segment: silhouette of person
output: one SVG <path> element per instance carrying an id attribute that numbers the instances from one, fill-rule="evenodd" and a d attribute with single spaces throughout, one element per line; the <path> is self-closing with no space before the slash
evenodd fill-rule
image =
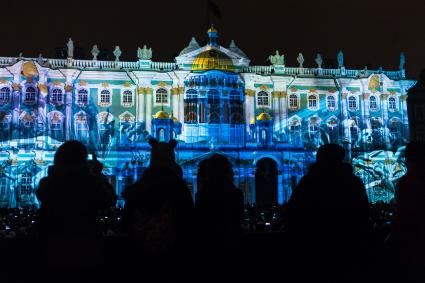
<path id="1" fill-rule="evenodd" d="M 202 189 L 197 192 L 195 205 L 197 221 L 197 227 L 200 233 L 199 238 L 201 246 L 208 249 L 210 253 L 219 253 L 231 249 L 237 248 L 240 240 L 241 232 L 241 222 L 244 210 L 243 199 L 243 193 L 233 185 L 233 172 L 232 165 L 226 157 L 218 154 L 213 154 L 208 160 L 206 166 L 206 175 Z"/>
<path id="2" fill-rule="evenodd" d="M 396 205 L 395 234 L 396 242 L 398 243 L 400 260 L 403 274 L 403 281 L 423 282 L 425 267 L 425 142 L 411 142 L 406 146 L 405 153 L 407 171 L 406 175 L 400 178 L 397 184 L 396 191 Z"/>
<path id="3" fill-rule="evenodd" d="M 315 163 L 311 165 L 306 175 L 301 178 L 288 203 L 286 213 L 286 222 L 284 228 L 290 243 L 293 267 L 313 268 L 318 279 L 322 276 L 330 277 L 343 275 L 359 257 L 363 256 L 368 238 L 369 226 L 368 220 L 369 210 L 368 199 L 362 181 L 353 174 L 353 170 L 350 164 L 344 163 L 345 149 L 336 144 L 325 144 L 318 149 Z M 299 273 L 307 276 L 313 273 Z"/>
<path id="4" fill-rule="evenodd" d="M 95 267 L 99 260 L 96 239 L 98 235 L 97 217 L 99 210 L 106 209 L 114 205 L 116 200 L 115 192 L 98 170 L 91 170 L 87 158 L 88 154 L 85 146 L 77 141 L 67 141 L 59 147 L 54 156 L 54 164 L 48 168 L 48 176 L 41 179 L 36 194 L 41 204 L 39 212 L 39 233 L 45 245 L 44 249 L 48 267 L 56 270 L 61 269 L 74 270 L 90 269 Z"/>
<path id="5" fill-rule="evenodd" d="M 192 197 L 182 177 L 182 169 L 175 161 L 174 149 L 178 143 L 174 140 L 167 142 L 160 142 L 152 138 L 148 141 L 152 148 L 150 164 L 138 181 L 124 190 L 123 195 L 125 200 L 124 213 L 124 228 L 130 236 L 132 253 L 128 256 L 138 259 L 132 263 L 140 265 L 140 254 L 146 254 L 146 261 L 143 265 L 153 277 L 154 271 L 158 271 L 157 276 L 171 276 L 171 274 L 163 273 L 161 269 L 173 268 L 177 272 L 185 270 L 177 267 L 183 263 L 174 258 L 183 254 L 188 256 L 192 239 L 193 219 L 193 212 L 194 206 Z"/>

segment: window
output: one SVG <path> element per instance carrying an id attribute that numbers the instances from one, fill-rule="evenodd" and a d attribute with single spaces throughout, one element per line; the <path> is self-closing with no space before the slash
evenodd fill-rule
<path id="1" fill-rule="evenodd" d="M 75 139 L 83 143 L 83 144 L 87 144 L 88 142 L 88 132 L 89 130 L 87 122 L 88 119 L 86 113 L 83 111 L 81 111 L 74 115 L 75 127 Z"/>
<path id="2" fill-rule="evenodd" d="M 32 174 L 30 173 L 23 173 L 21 177 L 21 181 L 20 192 L 22 195 L 30 195 L 32 190 Z"/>
<path id="3" fill-rule="evenodd" d="M 311 109 L 317 109 L 318 107 L 318 99 L 316 95 L 309 95 L 308 98 L 308 108 Z"/>
<path id="4" fill-rule="evenodd" d="M 51 91 L 51 102 L 55 104 L 58 104 L 62 103 L 63 99 L 63 94 L 61 89 L 58 89 L 56 88 Z"/>
<path id="5" fill-rule="evenodd" d="M 356 111 L 357 109 L 357 98 L 354 96 L 349 96 L 348 99 L 348 110 L 351 111 Z"/>
<path id="6" fill-rule="evenodd" d="M 125 106 L 131 106 L 133 102 L 133 95 L 132 91 L 128 90 L 125 90 L 122 95 L 122 105 Z"/>
<path id="7" fill-rule="evenodd" d="M 378 109 L 378 105 L 376 96 L 370 96 L 369 99 L 369 109 L 372 111 L 377 111 Z"/>
<path id="8" fill-rule="evenodd" d="M 211 89 L 208 93 L 208 104 L 209 110 L 208 123 L 215 124 L 221 123 L 220 122 L 220 114 L 221 110 L 220 105 L 220 94 L 217 90 L 213 89 Z"/>
<path id="9" fill-rule="evenodd" d="M 6 194 L 7 184 L 7 177 L 5 173 L 0 173 L 0 196 L 4 196 Z"/>
<path id="10" fill-rule="evenodd" d="M 388 100 L 388 107 L 390 111 L 395 111 L 397 110 L 396 99 L 395 97 L 389 97 Z"/>
<path id="11" fill-rule="evenodd" d="M 10 98 L 10 88 L 6 87 L 4 87 L 0 89 L 0 104 L 5 104 L 9 102 Z"/>
<path id="12" fill-rule="evenodd" d="M 292 94 L 290 95 L 289 96 L 289 107 L 292 109 L 297 109 L 298 107 L 298 99 L 297 95 L 293 94 Z"/>
<path id="13" fill-rule="evenodd" d="M 198 94 L 196 90 L 192 89 L 188 89 L 186 92 L 186 99 L 195 99 L 197 98 L 197 94 Z"/>
<path id="14" fill-rule="evenodd" d="M 269 104 L 269 96 L 267 92 L 261 91 L 257 94 L 257 105 L 260 106 L 268 106 Z"/>
<path id="15" fill-rule="evenodd" d="M 330 95 L 328 96 L 327 97 L 327 109 L 331 111 L 337 110 L 336 109 L 336 101 L 335 96 L 331 95 Z"/>
<path id="16" fill-rule="evenodd" d="M 162 88 L 161 88 L 157 90 L 156 93 L 155 103 L 160 104 L 168 104 L 168 93 L 166 89 Z"/>
<path id="17" fill-rule="evenodd" d="M 100 94 L 100 101 L 99 105 L 103 106 L 103 105 L 107 106 L 105 105 L 110 105 L 111 103 L 111 92 L 108 90 L 102 90 Z"/>
<path id="18" fill-rule="evenodd" d="M 82 105 L 87 105 L 88 101 L 88 91 L 85 89 L 81 89 L 78 91 L 77 100 L 77 104 Z"/>
<path id="19" fill-rule="evenodd" d="M 313 133 L 317 133 L 319 128 L 318 125 L 319 124 L 314 123 L 310 123 L 309 126 L 309 132 L 313 134 Z"/>
<path id="20" fill-rule="evenodd" d="M 32 104 L 34 104 L 36 101 L 36 91 L 34 87 L 27 87 L 25 93 L 24 99 L 25 103 Z"/>
<path id="21" fill-rule="evenodd" d="M 239 101 L 240 99 L 240 93 L 234 90 L 233 89 L 230 93 L 230 100 L 233 101 Z"/>

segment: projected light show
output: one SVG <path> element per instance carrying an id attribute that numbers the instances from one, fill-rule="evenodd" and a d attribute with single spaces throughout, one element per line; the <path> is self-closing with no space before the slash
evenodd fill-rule
<path id="1" fill-rule="evenodd" d="M 246 203 L 284 203 L 289 199 L 295 182 L 303 175 L 314 160 L 317 147 L 327 143 L 337 143 L 344 146 L 357 176 L 363 179 L 371 202 L 392 200 L 396 181 L 407 171 L 403 160 L 404 145 L 408 142 L 407 90 L 416 82 L 405 78 L 403 53 L 397 70 L 355 70 L 345 66 L 343 51 L 335 55 L 339 66 L 325 69 L 320 53 L 314 60 L 317 67 L 305 68 L 303 54 L 299 53 L 297 58 L 298 66 L 286 66 L 284 52 L 277 51 L 269 56 L 267 64 L 262 66 L 251 66 L 249 57 L 232 41 L 228 47 L 220 46 L 218 31 L 213 26 L 207 31 L 208 43 L 201 47 L 194 37 L 172 62 L 158 62 L 153 60 L 153 49 L 146 46 L 137 49 L 137 61 L 120 61 L 121 51 L 118 45 L 114 51 L 115 61 L 98 61 L 99 50 L 96 45 L 91 49 L 92 60 L 74 59 L 74 42 L 70 38 L 67 44 L 67 59 L 0 57 L 0 206 L 11 207 L 38 204 L 35 195 L 39 180 L 46 175 L 56 149 L 66 140 L 80 140 L 104 165 L 103 172 L 114 186 L 119 196 L 126 186 L 139 178 L 149 163 L 150 147 L 147 141 L 152 136 L 160 141 L 177 140 L 176 156 L 192 194 L 196 192 L 196 174 L 199 162 L 218 152 L 228 157 L 234 166 L 235 183 L 243 192 Z"/>

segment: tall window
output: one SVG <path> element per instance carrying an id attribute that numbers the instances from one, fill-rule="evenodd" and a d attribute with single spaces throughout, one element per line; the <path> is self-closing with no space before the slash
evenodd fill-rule
<path id="1" fill-rule="evenodd" d="M 290 95 L 289 96 L 289 107 L 293 109 L 294 109 L 298 108 L 298 99 L 297 95 L 293 94 L 292 94 Z"/>
<path id="2" fill-rule="evenodd" d="M 335 96 L 331 95 L 328 95 L 327 98 L 327 108 L 329 111 L 333 111 L 336 110 L 336 101 Z"/>
<path id="3" fill-rule="evenodd" d="M 168 93 L 166 89 L 162 88 L 161 88 L 156 91 L 155 103 L 156 102 L 158 104 L 168 104 Z"/>
<path id="4" fill-rule="evenodd" d="M 186 97 L 184 101 L 184 114 L 185 112 L 184 121 L 186 123 L 197 123 L 198 100 L 198 94 L 196 90 L 192 89 L 188 89 L 186 92 Z M 200 123 L 205 123 L 206 119 L 205 114 L 206 116 L 204 102 L 199 103 L 200 113 Z"/>
<path id="5" fill-rule="evenodd" d="M 128 90 L 125 90 L 122 95 L 122 105 L 124 106 L 128 106 L 132 105 L 133 101 L 133 96 L 132 91 Z"/>
<path id="6" fill-rule="evenodd" d="M 11 92 L 9 87 L 4 87 L 0 89 L 0 104 L 5 104 L 9 102 L 10 100 L 10 94 Z"/>
<path id="7" fill-rule="evenodd" d="M 376 96 L 370 96 L 369 99 L 369 107 L 371 111 L 377 111 L 378 109 L 378 105 Z"/>
<path id="8" fill-rule="evenodd" d="M 88 91 L 85 89 L 81 89 L 78 91 L 77 98 L 77 104 L 82 105 L 87 105 L 88 101 Z"/>
<path id="9" fill-rule="evenodd" d="M 87 117 L 86 113 L 82 111 L 81 111 L 74 115 L 75 127 L 75 139 L 85 144 L 89 143 L 88 142 L 88 130 L 89 132 Z"/>
<path id="10" fill-rule="evenodd" d="M 317 109 L 318 107 L 318 99 L 316 95 L 309 95 L 308 98 L 308 108 L 311 109 Z"/>
<path id="11" fill-rule="evenodd" d="M 390 111 L 395 111 L 397 110 L 396 99 L 395 97 L 389 97 L 388 100 L 388 107 Z"/>
<path id="12" fill-rule="evenodd" d="M 215 124 L 221 123 L 220 122 L 220 95 L 218 91 L 214 89 L 211 89 L 208 93 L 208 98 L 209 116 L 208 123 Z"/>
<path id="13" fill-rule="evenodd" d="M 260 106 L 269 106 L 269 95 L 268 93 L 264 91 L 260 91 L 257 95 L 257 105 Z"/>
<path id="14" fill-rule="evenodd" d="M 24 99 L 25 103 L 32 104 L 34 104 L 36 101 L 36 92 L 35 88 L 30 86 L 26 88 Z"/>
<path id="15" fill-rule="evenodd" d="M 100 105 L 107 105 L 111 104 L 111 92 L 108 90 L 102 90 L 100 94 Z"/>
<path id="16" fill-rule="evenodd" d="M 32 190 L 32 174 L 30 173 L 22 173 L 21 180 L 20 190 L 20 194 L 25 195 L 30 195 Z"/>
<path id="17" fill-rule="evenodd" d="M 349 111 L 356 111 L 357 109 L 357 100 L 355 96 L 349 96 L 348 99 L 348 107 Z"/>
<path id="18" fill-rule="evenodd" d="M 63 94 L 61 89 L 56 88 L 51 91 L 51 102 L 55 104 L 59 104 L 62 103 L 63 99 Z"/>
<path id="19" fill-rule="evenodd" d="M 7 184 L 7 177 L 5 173 L 0 173 L 0 196 L 4 196 L 6 194 Z"/>

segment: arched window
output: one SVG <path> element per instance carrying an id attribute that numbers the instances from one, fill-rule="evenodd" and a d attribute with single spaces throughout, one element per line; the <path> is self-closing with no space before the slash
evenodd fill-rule
<path id="1" fill-rule="evenodd" d="M 166 89 L 162 88 L 161 88 L 156 91 L 155 102 L 157 104 L 168 104 L 168 93 Z"/>
<path id="2" fill-rule="evenodd" d="M 309 95 L 308 98 L 308 108 L 311 109 L 318 109 L 319 107 L 318 103 L 318 99 L 316 95 Z"/>
<path id="3" fill-rule="evenodd" d="M 357 98 L 354 96 L 349 96 L 348 99 L 348 110 L 351 111 L 356 111 L 357 109 Z"/>
<path id="4" fill-rule="evenodd" d="M 188 89 L 186 92 L 186 99 L 196 99 L 198 94 L 196 90 L 192 89 Z"/>
<path id="5" fill-rule="evenodd" d="M 289 96 L 289 108 L 293 109 L 297 109 L 298 107 L 298 99 L 297 95 L 293 94 L 292 94 L 290 95 Z"/>
<path id="6" fill-rule="evenodd" d="M 329 111 L 333 111 L 336 110 L 336 101 L 335 96 L 331 95 L 328 95 L 327 98 L 327 108 Z"/>
<path id="7" fill-rule="evenodd" d="M 211 100 L 218 100 L 220 99 L 220 95 L 218 91 L 216 89 L 212 89 L 208 91 L 208 99 Z"/>
<path id="8" fill-rule="evenodd" d="M 391 111 L 396 111 L 397 109 L 396 98 L 394 97 L 389 97 L 388 100 L 388 109 Z"/>
<path id="9" fill-rule="evenodd" d="M 124 90 L 122 94 L 122 105 L 125 106 L 131 106 L 133 102 L 133 94 L 131 90 Z"/>
<path id="10" fill-rule="evenodd" d="M 268 93 L 264 91 L 261 91 L 257 93 L 257 105 L 260 106 L 269 106 L 269 95 Z"/>
<path id="11" fill-rule="evenodd" d="M 24 102 L 30 104 L 34 104 L 36 101 L 36 91 L 34 87 L 30 86 L 31 87 L 27 87 L 25 91 Z"/>
<path id="12" fill-rule="evenodd" d="M 51 95 L 50 100 L 53 104 L 58 104 L 62 103 L 63 99 L 63 94 L 61 89 L 55 88 L 51 91 Z"/>
<path id="13" fill-rule="evenodd" d="M 111 92 L 108 90 L 102 90 L 100 94 L 100 98 L 99 105 L 110 105 L 111 103 Z"/>
<path id="14" fill-rule="evenodd" d="M 220 105 L 220 93 L 215 89 L 211 89 L 208 93 L 208 104 L 209 108 L 208 123 L 215 124 L 221 123 L 220 122 L 220 114 L 221 110 Z"/>
<path id="15" fill-rule="evenodd" d="M 81 89 L 78 91 L 77 98 L 77 104 L 82 105 L 87 105 L 88 103 L 88 91 L 85 89 Z"/>
<path id="16" fill-rule="evenodd" d="M 376 96 L 373 95 L 369 97 L 369 109 L 372 111 L 377 111 L 378 109 L 378 105 Z"/>
<path id="17" fill-rule="evenodd" d="M 2 87 L 0 90 L 0 104 L 5 104 L 9 102 L 10 100 L 10 95 L 11 91 L 9 87 Z"/>

